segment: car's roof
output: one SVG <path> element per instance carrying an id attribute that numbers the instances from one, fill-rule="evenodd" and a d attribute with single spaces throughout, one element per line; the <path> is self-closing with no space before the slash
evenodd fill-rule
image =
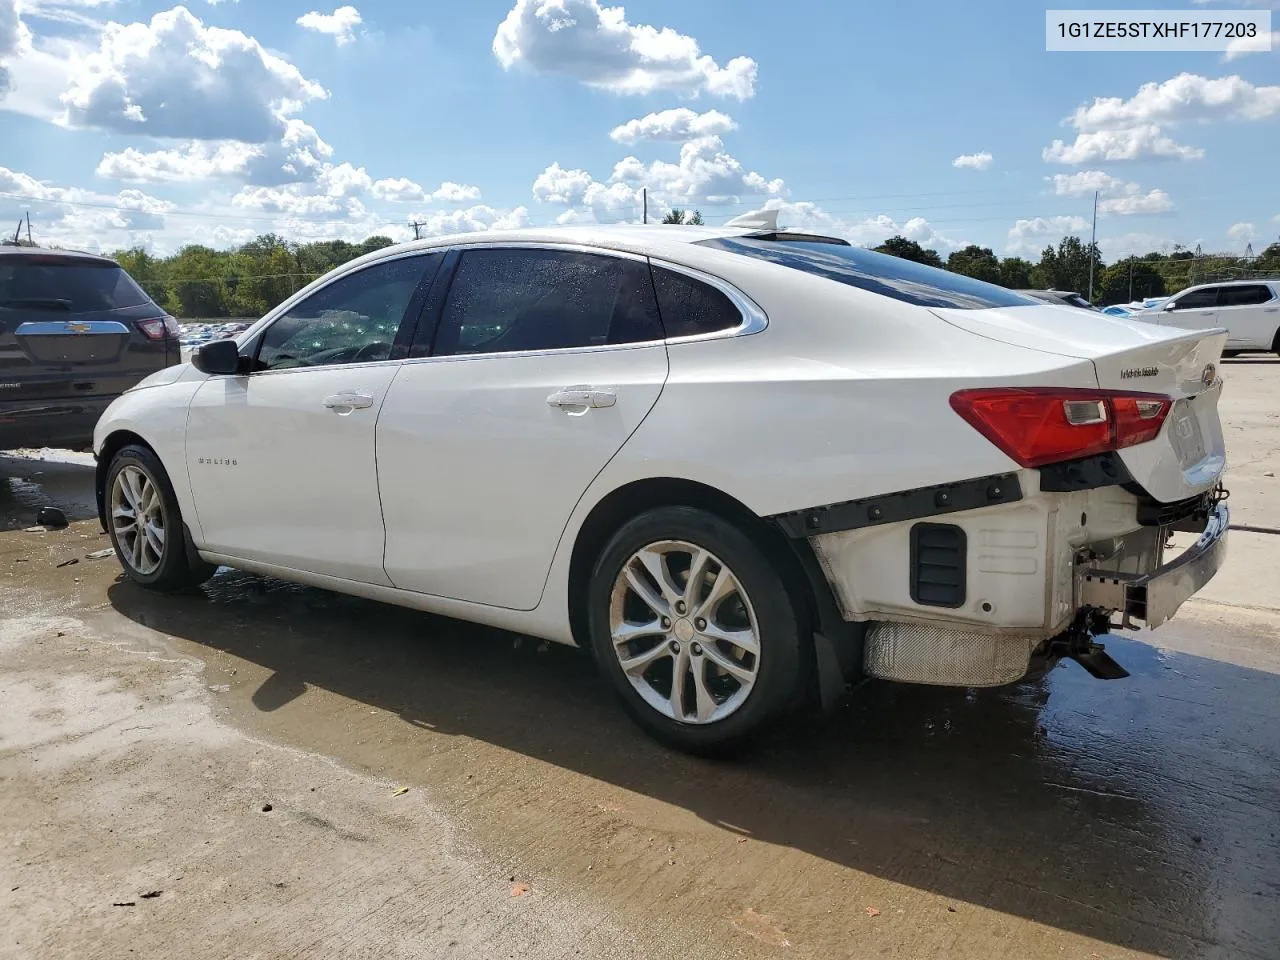
<path id="1" fill-rule="evenodd" d="M 117 265 L 115 260 L 95 254 L 79 251 L 11 245 L 0 245 L 0 257 L 30 257 L 68 261 L 77 261 Z"/>
<path id="2" fill-rule="evenodd" d="M 384 248 L 378 253 L 398 253 L 408 249 L 430 249 L 448 246 L 482 243 L 560 243 L 593 246 L 645 255 L 678 254 L 679 250 L 689 244 L 704 240 L 729 237 L 744 237 L 778 232 L 753 228 L 650 224 L 577 224 L 573 225 L 534 227 L 463 233 L 429 238 Z"/>
<path id="3" fill-rule="evenodd" d="M 1207 282 L 1189 287 L 1184 290 L 1179 292 L 1184 293 L 1188 290 L 1193 290 L 1205 287 L 1221 287 L 1247 285 L 1270 284 L 1280 283 L 1280 278 L 1272 277 L 1266 277 L 1264 278 L 1242 279 L 1236 280 Z"/>

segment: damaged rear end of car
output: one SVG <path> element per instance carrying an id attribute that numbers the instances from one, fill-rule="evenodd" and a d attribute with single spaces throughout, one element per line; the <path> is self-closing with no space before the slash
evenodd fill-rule
<path id="1" fill-rule="evenodd" d="M 873 493 L 772 513 L 767 518 L 789 537 L 811 548 L 845 621 L 858 626 L 863 674 L 901 682 L 988 687 L 1015 682 L 1070 657 L 1099 679 L 1128 676 L 1095 638 L 1115 629 L 1162 625 L 1219 570 L 1224 558 L 1229 519 L 1221 478 L 1227 460 L 1217 404 L 1223 388 L 1216 366 L 1227 338 L 1222 331 L 1177 331 L 1032 301 L 1005 290 L 909 263 L 887 264 L 870 251 L 781 242 L 761 252 L 741 240 L 723 246 L 858 288 L 850 293 L 848 316 L 867 338 L 892 339 L 907 318 L 901 301 L 925 308 L 939 324 L 934 344 L 920 343 L 921 365 L 936 370 L 916 380 L 912 400 L 920 428 L 901 438 L 902 446 L 923 444 L 936 450 L 939 482 L 905 486 L 872 480 Z M 1189 531 L 1200 535 L 1191 547 L 1175 555 L 1172 534 Z M 863 290 L 900 302 L 872 310 Z M 955 375 L 933 353 L 950 349 L 955 356 Z M 989 374 L 973 376 L 974 356 L 988 358 Z M 975 440 L 989 444 L 990 460 L 971 454 Z M 975 339 L 956 350 L 954 335 L 961 330 Z M 968 465 L 980 462 L 991 468 L 978 475 Z M 859 388 L 855 374 L 847 381 L 851 397 Z"/>

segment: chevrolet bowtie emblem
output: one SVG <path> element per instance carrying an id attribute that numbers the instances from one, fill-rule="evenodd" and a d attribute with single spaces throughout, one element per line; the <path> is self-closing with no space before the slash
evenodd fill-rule
<path id="1" fill-rule="evenodd" d="M 66 332 L 80 334 L 89 332 L 92 328 L 91 324 L 80 322 L 67 322 L 64 328 Z"/>

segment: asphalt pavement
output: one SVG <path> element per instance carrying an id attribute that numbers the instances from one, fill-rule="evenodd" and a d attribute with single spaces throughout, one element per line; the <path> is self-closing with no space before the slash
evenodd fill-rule
<path id="1" fill-rule="evenodd" d="M 1103 683 L 1064 663 L 1042 680 L 983 692 L 869 684 L 833 719 L 795 721 L 735 763 L 699 761 L 658 747 L 627 723 L 580 654 L 528 638 L 225 570 L 195 595 L 160 599 L 124 582 L 93 517 L 91 459 L 36 451 L 0 463 L 0 672 L 0 957 L 33 957 L 669 957 L 1280 958 L 1280 590 L 1280 534 L 1234 531 L 1227 568 L 1165 628 L 1109 638 L 1108 649 L 1133 676 Z M 1280 527 L 1280 361 L 1245 359 L 1223 363 L 1233 520 L 1262 532 Z M 53 500 L 77 521 L 64 531 L 30 531 L 34 509 Z"/>

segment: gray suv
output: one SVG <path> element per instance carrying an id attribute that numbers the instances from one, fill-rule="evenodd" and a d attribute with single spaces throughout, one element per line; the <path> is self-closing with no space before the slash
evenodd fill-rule
<path id="1" fill-rule="evenodd" d="M 0 247 L 0 450 L 31 446 L 88 448 L 97 418 L 113 399 L 148 375 L 180 360 L 179 327 L 114 260 L 85 253 L 10 246 Z"/>

